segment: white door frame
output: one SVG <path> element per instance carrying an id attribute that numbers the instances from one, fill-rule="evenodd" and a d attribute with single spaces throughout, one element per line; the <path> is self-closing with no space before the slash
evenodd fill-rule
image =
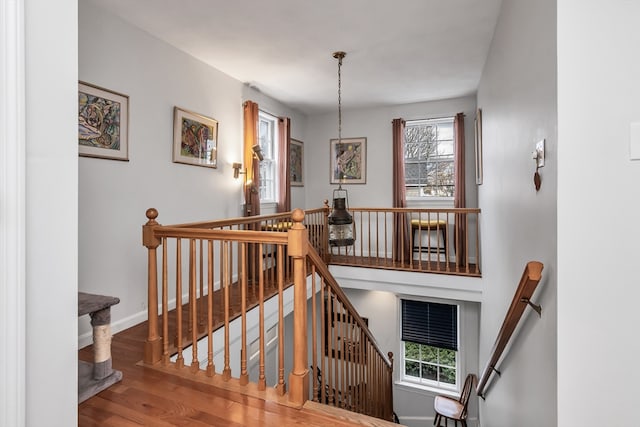
<path id="1" fill-rule="evenodd" d="M 0 425 L 21 427 L 25 425 L 26 378 L 25 359 L 26 355 L 25 322 L 26 301 L 25 226 L 26 217 L 25 204 L 26 191 L 25 156 L 25 79 L 24 2 L 20 0 L 0 0 L 0 94 L 0 189 L 0 379 Z"/>

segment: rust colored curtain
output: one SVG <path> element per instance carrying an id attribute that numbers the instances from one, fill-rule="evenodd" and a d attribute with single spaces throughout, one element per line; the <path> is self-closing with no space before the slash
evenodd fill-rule
<path id="1" fill-rule="evenodd" d="M 278 167 L 279 171 L 278 182 L 278 189 L 277 212 L 289 212 L 291 209 L 290 172 L 290 118 L 283 117 L 278 119 Z"/>
<path id="2" fill-rule="evenodd" d="M 393 155 L 392 153 L 393 165 L 393 207 L 400 208 L 406 208 L 405 166 L 404 163 L 404 138 L 405 120 L 399 118 L 392 121 Z M 410 247 L 410 239 L 409 222 L 406 214 L 398 213 L 394 213 L 393 220 L 393 244 L 392 255 L 394 261 L 403 262 L 408 262 L 411 256 Z"/>
<path id="3" fill-rule="evenodd" d="M 259 178 L 259 162 L 255 157 L 253 153 L 252 147 L 259 143 L 258 138 L 258 119 L 259 111 L 257 103 L 250 101 L 246 101 L 243 106 L 244 120 L 244 164 L 246 168 L 246 179 L 244 191 L 245 193 L 245 216 L 260 215 Z"/>
<path id="4" fill-rule="evenodd" d="M 465 197 L 465 151 L 464 116 L 463 112 L 455 115 L 454 124 L 454 134 L 455 146 L 454 150 L 455 154 L 454 163 L 455 186 L 454 199 L 454 208 L 466 208 Z M 466 265 L 466 222 L 467 216 L 463 214 L 456 214 L 455 225 L 455 244 L 457 251 L 456 255 L 458 261 L 458 265 Z"/>

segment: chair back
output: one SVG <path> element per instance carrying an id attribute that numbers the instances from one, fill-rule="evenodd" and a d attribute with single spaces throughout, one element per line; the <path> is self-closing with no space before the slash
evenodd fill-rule
<path id="1" fill-rule="evenodd" d="M 466 419 L 468 402 L 471 394 L 471 392 L 474 387 L 474 383 L 477 383 L 477 378 L 475 374 L 471 373 L 467 375 L 460 397 L 459 402 L 463 406 L 463 410 L 461 414 L 461 419 Z"/>

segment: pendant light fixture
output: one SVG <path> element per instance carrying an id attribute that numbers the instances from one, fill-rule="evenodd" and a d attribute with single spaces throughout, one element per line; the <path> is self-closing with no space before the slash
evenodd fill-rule
<path id="1" fill-rule="evenodd" d="M 354 238 L 353 217 L 348 211 L 348 195 L 347 190 L 342 188 L 342 176 L 338 188 L 333 190 L 333 198 L 332 211 L 328 218 L 329 230 L 329 243 L 331 247 L 346 246 L 350 246 L 354 244 Z M 339 51 L 333 53 L 333 57 L 338 60 L 338 147 L 342 144 L 341 135 L 342 122 L 341 103 L 341 73 L 342 61 L 346 54 L 345 52 Z"/>

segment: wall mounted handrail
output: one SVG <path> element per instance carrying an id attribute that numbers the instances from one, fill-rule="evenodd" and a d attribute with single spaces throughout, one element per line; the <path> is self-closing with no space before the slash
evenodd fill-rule
<path id="1" fill-rule="evenodd" d="M 488 383 L 492 373 L 497 372 L 496 366 L 512 336 L 522 316 L 527 305 L 532 305 L 530 300 L 541 278 L 541 274 L 543 269 L 543 264 L 537 261 L 530 261 L 526 265 L 521 279 L 510 306 L 507 312 L 503 323 L 490 354 L 490 357 L 484 370 L 478 382 L 476 389 L 477 394 L 484 398 Z"/>

